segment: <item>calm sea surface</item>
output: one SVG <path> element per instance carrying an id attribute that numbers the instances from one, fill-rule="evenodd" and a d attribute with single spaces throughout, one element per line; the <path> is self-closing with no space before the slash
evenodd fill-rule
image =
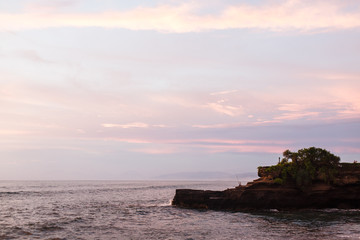
<path id="1" fill-rule="evenodd" d="M 0 185 L 0 239 L 132 239 L 269 239 L 360 239 L 360 210 L 338 210 L 334 209 L 318 211 L 279 212 L 275 210 L 252 212 L 229 212 L 201 211 L 177 208 L 170 205 L 170 201 L 173 197 L 177 188 L 187 188 L 221 190 L 236 186 L 236 182 L 147 182 L 103 181 L 57 181 L 53 182 L 45 181 L 30 182 L 10 181 L 2 181 Z"/>

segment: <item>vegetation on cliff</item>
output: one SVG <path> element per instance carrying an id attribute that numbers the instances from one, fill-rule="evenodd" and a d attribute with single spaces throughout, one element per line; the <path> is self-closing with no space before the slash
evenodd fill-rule
<path id="1" fill-rule="evenodd" d="M 275 183 L 283 184 L 290 182 L 295 182 L 297 186 L 302 188 L 311 185 L 316 180 L 328 183 L 332 183 L 341 166 L 340 161 L 340 157 L 337 156 L 324 149 L 312 147 L 298 150 L 297 152 L 291 152 L 290 150 L 286 150 L 283 154 L 283 158 L 278 164 L 265 169 L 265 173 L 273 178 Z"/>
<path id="2" fill-rule="evenodd" d="M 235 188 L 222 191 L 196 190 L 186 189 L 177 189 L 172 204 L 177 206 L 195 208 L 222 210 L 261 209 L 297 209 L 312 208 L 316 209 L 325 208 L 343 208 L 348 209 L 355 208 L 360 209 L 360 164 L 355 161 L 352 163 L 340 163 L 340 158 L 331 153 L 326 150 L 320 148 L 310 147 L 294 152 L 287 150 L 283 153 L 283 158 L 277 165 L 258 168 L 258 174 L 260 178 L 253 181 L 244 186 L 240 185 Z"/>

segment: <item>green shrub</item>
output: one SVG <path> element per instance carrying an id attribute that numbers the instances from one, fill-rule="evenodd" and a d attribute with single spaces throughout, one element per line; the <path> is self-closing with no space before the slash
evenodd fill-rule
<path id="1" fill-rule="evenodd" d="M 285 181 L 283 179 L 279 178 L 275 178 L 274 181 L 274 183 L 278 184 L 283 185 Z"/>
<path id="2" fill-rule="evenodd" d="M 281 162 L 276 165 L 268 167 L 265 172 L 276 179 L 273 181 L 278 184 L 283 184 L 289 181 L 293 181 L 298 187 L 302 188 L 311 185 L 314 180 L 320 177 L 327 183 L 333 182 L 337 173 L 339 168 L 343 166 L 340 162 L 340 158 L 321 148 L 310 147 L 298 150 L 298 152 L 292 152 L 289 150 L 284 151 L 283 155 L 284 157 Z M 343 165 L 345 169 L 360 167 L 356 162 L 350 166 L 350 164 Z"/>

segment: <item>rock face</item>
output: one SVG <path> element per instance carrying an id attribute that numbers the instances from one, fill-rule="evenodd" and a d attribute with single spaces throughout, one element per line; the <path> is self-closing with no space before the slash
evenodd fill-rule
<path id="1" fill-rule="evenodd" d="M 334 182 L 330 184 L 325 182 L 320 179 L 315 180 L 310 186 L 300 188 L 293 182 L 289 182 L 281 184 L 275 182 L 271 174 L 267 175 L 264 170 L 259 169 L 259 174 L 260 178 L 249 183 L 245 186 L 239 186 L 235 188 L 222 191 L 211 191 L 184 189 L 177 189 L 172 204 L 176 206 L 188 208 L 222 210 L 236 211 L 247 209 L 292 209 L 315 208 L 360 208 L 360 169 L 352 170 L 345 169 L 340 172 Z"/>

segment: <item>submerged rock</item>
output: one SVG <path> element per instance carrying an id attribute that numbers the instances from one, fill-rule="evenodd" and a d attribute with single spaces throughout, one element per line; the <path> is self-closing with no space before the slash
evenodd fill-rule
<path id="1" fill-rule="evenodd" d="M 310 185 L 304 186 L 297 185 L 295 181 L 288 181 L 280 183 L 274 179 L 273 173 L 266 173 L 265 168 L 259 168 L 259 179 L 253 181 L 244 186 L 240 186 L 222 191 L 195 190 L 187 189 L 177 189 L 172 204 L 179 207 L 202 209 L 224 210 L 235 211 L 247 209 L 285 209 L 324 208 L 360 208 L 360 167 L 349 168 L 347 163 L 339 166 L 340 167 L 335 179 L 330 183 L 323 180 L 320 176 L 313 181 Z"/>

